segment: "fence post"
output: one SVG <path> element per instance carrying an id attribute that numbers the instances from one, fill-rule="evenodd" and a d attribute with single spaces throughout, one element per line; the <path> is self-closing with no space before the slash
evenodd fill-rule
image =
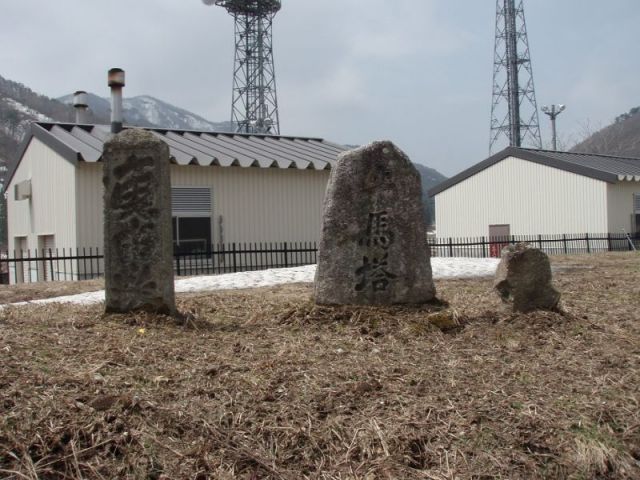
<path id="1" fill-rule="evenodd" d="M 177 272 L 177 276 L 181 276 L 180 259 L 180 253 L 178 248 L 175 252 Z"/>
<path id="2" fill-rule="evenodd" d="M 233 272 L 235 273 L 237 272 L 236 255 L 236 243 L 234 243 L 232 244 L 233 266 Z"/>
<path id="3" fill-rule="evenodd" d="M 538 241 L 539 249 L 542 250 L 542 235 L 540 234 L 538 234 Z"/>
<path id="4" fill-rule="evenodd" d="M 585 235 L 585 237 L 587 248 L 587 253 L 590 254 L 591 252 L 589 240 L 589 236 L 587 232 Z"/>
<path id="5" fill-rule="evenodd" d="M 608 251 L 611 252 L 612 250 L 612 244 L 611 237 L 611 233 L 608 233 L 607 236 L 608 247 Z"/>
<path id="6" fill-rule="evenodd" d="M 27 265 L 27 275 L 28 273 L 29 282 L 27 283 L 32 283 L 31 264 L 31 253 L 30 249 L 27 249 L 27 260 L 28 258 Z M 37 270 L 36 272 L 36 279 L 37 277 Z"/>
<path id="7" fill-rule="evenodd" d="M 284 242 L 284 267 L 287 268 L 288 266 L 288 260 L 287 255 L 288 257 L 287 250 L 287 242 Z"/>
<path id="8" fill-rule="evenodd" d="M 564 254 L 566 255 L 568 252 L 567 247 L 567 243 L 566 234 L 563 234 L 563 238 Z"/>
<path id="9" fill-rule="evenodd" d="M 50 271 L 50 273 L 51 281 L 55 281 L 54 270 L 53 265 L 53 261 L 51 249 L 48 250 L 49 255 Z"/>
<path id="10" fill-rule="evenodd" d="M 482 238 L 483 255 L 483 258 L 487 258 L 487 254 L 486 247 L 487 247 L 486 238 L 484 235 Z"/>
<path id="11" fill-rule="evenodd" d="M 449 257 L 453 257 L 453 248 L 452 239 L 453 238 L 449 237 Z"/>

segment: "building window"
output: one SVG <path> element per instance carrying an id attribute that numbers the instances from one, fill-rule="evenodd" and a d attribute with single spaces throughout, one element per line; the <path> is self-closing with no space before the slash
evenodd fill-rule
<path id="1" fill-rule="evenodd" d="M 173 217 L 172 221 L 174 248 L 182 252 L 201 252 L 206 251 L 210 248 L 212 243 L 211 228 L 211 221 L 210 217 Z"/>
<path id="2" fill-rule="evenodd" d="M 213 211 L 211 189 L 207 187 L 172 187 L 172 221 L 174 248 L 182 252 L 206 251 L 212 246 L 212 231 L 211 220 Z"/>

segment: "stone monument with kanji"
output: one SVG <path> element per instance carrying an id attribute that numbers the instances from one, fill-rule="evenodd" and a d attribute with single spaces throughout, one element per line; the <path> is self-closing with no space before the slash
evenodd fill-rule
<path id="1" fill-rule="evenodd" d="M 422 304 L 434 300 L 435 294 L 421 198 L 420 175 L 406 155 L 390 141 L 381 141 L 341 154 L 330 176 L 325 199 L 323 221 L 314 292 L 318 304 L 356 305 Z"/>

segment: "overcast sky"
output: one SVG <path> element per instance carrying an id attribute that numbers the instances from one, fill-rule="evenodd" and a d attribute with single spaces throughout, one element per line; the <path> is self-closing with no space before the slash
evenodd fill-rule
<path id="1" fill-rule="evenodd" d="M 488 156 L 488 150 L 495 21 L 495 0 L 285 0 L 274 22 L 274 53 L 282 134 L 322 137 L 338 143 L 363 144 L 378 139 L 391 139 L 415 160 L 450 176 Z M 0 76 L 23 83 L 46 96 L 57 97 L 81 89 L 107 97 L 106 72 L 110 67 L 122 67 L 127 73 L 125 96 L 148 94 L 214 121 L 229 120 L 234 43 L 232 18 L 221 7 L 207 7 L 199 0 L 0 0 Z M 593 128 L 610 123 L 616 116 L 640 104 L 640 0 L 524 0 L 538 104 L 564 103 L 568 109 L 557 120 L 562 139 L 568 143 L 580 136 L 588 123 Z M 550 145 L 548 118 L 541 115 L 543 142 Z"/>

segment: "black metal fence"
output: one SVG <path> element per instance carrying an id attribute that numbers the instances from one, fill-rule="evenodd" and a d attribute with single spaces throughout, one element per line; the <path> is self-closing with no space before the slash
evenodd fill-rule
<path id="1" fill-rule="evenodd" d="M 104 254 L 99 248 L 65 248 L 57 249 L 15 250 L 11 252 L 0 252 L 0 283 L 32 283 L 46 281 L 65 281 L 84 280 L 102 277 L 104 273 Z"/>
<path id="2" fill-rule="evenodd" d="M 186 276 L 228 273 L 292 267 L 317 263 L 317 244 L 312 242 L 284 242 L 282 243 L 234 243 L 226 245 L 213 245 L 208 249 L 199 251 L 174 249 L 174 271 L 176 276 Z M 32 283 L 46 281 L 68 281 L 94 279 L 104 276 L 104 252 L 97 248 L 85 248 L 67 249 L 63 248 L 4 252 L 0 252 L 0 283 Z"/>
<path id="3" fill-rule="evenodd" d="M 431 250 L 431 255 L 437 257 L 466 257 L 485 258 L 490 257 L 499 258 L 502 249 L 509 244 L 524 242 L 540 249 L 549 255 L 578 254 L 585 254 L 616 251 L 630 251 L 640 247 L 640 235 L 631 236 L 624 233 L 616 234 L 606 233 L 604 234 L 570 234 L 548 235 L 515 235 L 503 237 L 449 238 L 433 238 L 428 240 Z"/>
<path id="4" fill-rule="evenodd" d="M 186 276 L 208 274 L 218 274 L 262 270 L 273 268 L 286 268 L 313 264 L 317 263 L 317 246 L 315 242 L 282 243 L 233 243 L 229 245 L 219 245 L 203 251 L 174 250 L 174 271 L 177 276 Z"/>
<path id="5" fill-rule="evenodd" d="M 292 267 L 317 263 L 317 244 L 312 242 L 285 243 L 234 243 L 226 245 L 213 245 L 208 249 L 200 251 L 174 250 L 174 273 L 178 276 L 206 275 Z M 526 236 L 518 235 L 494 238 L 481 237 L 475 238 L 429 238 L 428 243 L 433 257 L 499 257 L 504 246 L 521 242 L 527 242 L 551 255 L 566 254 L 586 254 L 604 252 L 633 250 L 640 247 L 640 236 L 629 236 L 625 234 L 589 234 L 565 235 L 536 235 Z M 0 283 L 29 283 L 45 281 L 68 281 L 100 278 L 104 273 L 104 252 L 96 248 L 86 248 L 66 249 L 55 249 L 6 252 L 0 252 Z"/>

